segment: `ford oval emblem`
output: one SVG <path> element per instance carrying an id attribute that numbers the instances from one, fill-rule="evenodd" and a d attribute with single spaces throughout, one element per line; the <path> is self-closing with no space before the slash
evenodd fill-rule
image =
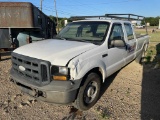
<path id="1" fill-rule="evenodd" d="M 25 67 L 21 66 L 19 66 L 19 68 L 21 71 L 25 71 L 26 70 Z"/>

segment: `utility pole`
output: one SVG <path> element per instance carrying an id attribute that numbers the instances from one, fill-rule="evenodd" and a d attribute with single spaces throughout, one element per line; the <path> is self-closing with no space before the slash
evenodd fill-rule
<path id="1" fill-rule="evenodd" d="M 42 12 L 42 1 L 44 0 L 40 0 L 40 9 Z"/>
<path id="2" fill-rule="evenodd" d="M 59 33 L 59 26 L 58 15 L 56 5 L 56 0 L 54 0 L 54 5 L 56 13 L 57 25 L 58 31 Z"/>
<path id="3" fill-rule="evenodd" d="M 160 28 L 160 18 L 159 20 L 159 30 Z"/>

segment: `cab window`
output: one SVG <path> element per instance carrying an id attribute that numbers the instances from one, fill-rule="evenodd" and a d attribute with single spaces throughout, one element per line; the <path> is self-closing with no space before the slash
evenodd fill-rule
<path id="1" fill-rule="evenodd" d="M 111 31 L 110 36 L 108 43 L 108 48 L 112 48 L 113 46 L 112 47 L 112 42 L 115 40 L 123 40 L 124 42 L 124 35 L 122 25 L 119 23 L 115 23 L 117 24 L 113 24 Z"/>
<path id="2" fill-rule="evenodd" d="M 132 24 L 126 23 L 124 24 L 127 35 L 128 40 L 130 40 L 134 39 L 133 31 L 131 25 Z"/>

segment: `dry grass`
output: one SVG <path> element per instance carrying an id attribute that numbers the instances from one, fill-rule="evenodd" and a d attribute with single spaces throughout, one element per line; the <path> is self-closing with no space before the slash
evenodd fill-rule
<path id="1" fill-rule="evenodd" d="M 148 47 L 148 49 L 146 53 L 146 58 L 145 56 L 146 60 L 146 63 L 151 63 L 152 62 L 156 63 L 157 62 L 156 57 L 159 53 L 160 55 L 160 30 L 156 29 L 158 27 L 149 27 L 148 29 L 148 33 L 150 37 L 150 43 Z M 135 29 L 137 35 L 138 34 L 145 34 L 145 32 L 146 34 L 145 29 Z M 153 33 L 151 32 L 154 28 L 156 30 L 157 31 Z"/>
<path id="2" fill-rule="evenodd" d="M 156 32 L 152 33 L 152 31 L 151 33 L 152 29 L 148 29 L 148 33 L 151 38 L 150 37 L 150 42 L 160 42 L 160 30 L 157 29 Z M 135 29 L 135 32 L 138 34 L 146 34 L 146 33 L 145 29 Z"/>

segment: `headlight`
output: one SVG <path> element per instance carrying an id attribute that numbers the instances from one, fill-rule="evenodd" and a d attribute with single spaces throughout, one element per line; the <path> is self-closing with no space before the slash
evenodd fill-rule
<path id="1" fill-rule="evenodd" d="M 68 68 L 66 67 L 59 67 L 59 73 L 64 75 L 68 75 Z"/>
<path id="2" fill-rule="evenodd" d="M 69 68 L 61 66 L 52 66 L 51 69 L 51 73 L 53 80 L 68 80 L 69 78 Z"/>

